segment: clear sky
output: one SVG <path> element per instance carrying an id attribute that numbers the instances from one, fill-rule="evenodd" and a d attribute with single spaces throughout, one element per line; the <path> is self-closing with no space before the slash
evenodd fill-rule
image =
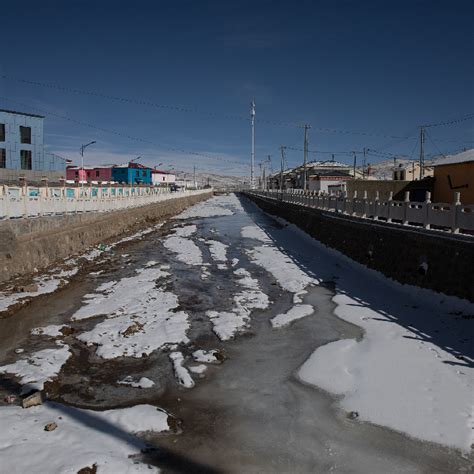
<path id="1" fill-rule="evenodd" d="M 311 159 L 331 158 L 322 151 L 334 151 L 336 160 L 352 162 L 350 154 L 339 154 L 366 147 L 388 153 L 403 153 L 414 158 L 417 153 L 417 126 L 474 114 L 474 49 L 473 30 L 474 2 L 461 0 L 441 1 L 233 1 L 60 1 L 26 1 L 4 4 L 1 15 L 3 44 L 0 65 L 0 82 L 0 107 L 46 115 L 45 140 L 50 150 L 77 161 L 80 144 L 96 140 L 85 155 L 87 163 L 122 162 L 140 155 L 143 163 L 188 170 L 195 164 L 198 170 L 237 174 L 249 173 L 250 147 L 249 103 L 254 96 L 257 106 L 257 163 L 271 154 L 274 168 L 279 168 L 279 145 L 303 148 L 303 131 L 293 124 L 310 123 Z M 473 119 L 428 129 L 427 153 L 450 152 L 474 145 Z M 13 78 L 97 93 L 89 95 L 21 82 Z M 290 166 L 302 161 L 302 151 L 287 149 L 287 156 Z M 375 162 L 389 156 L 371 154 L 368 161 Z M 124 98 L 131 101 L 106 99 L 102 94 Z"/>

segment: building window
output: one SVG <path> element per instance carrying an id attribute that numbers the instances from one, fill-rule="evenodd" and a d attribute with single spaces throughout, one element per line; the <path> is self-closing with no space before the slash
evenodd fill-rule
<path id="1" fill-rule="evenodd" d="M 100 171 L 98 170 L 96 170 L 96 177 L 99 177 L 100 175 Z"/>
<path id="2" fill-rule="evenodd" d="M 32 152 L 29 150 L 22 150 L 20 151 L 21 163 L 21 169 L 27 170 L 31 170 L 32 168 Z"/>
<path id="3" fill-rule="evenodd" d="M 31 127 L 28 127 L 20 126 L 20 135 L 21 143 L 24 144 L 31 144 Z"/>
<path id="4" fill-rule="evenodd" d="M 6 149 L 2 148 L 0 148 L 0 168 L 6 168 Z"/>
<path id="5" fill-rule="evenodd" d="M 0 142 L 4 142 L 5 140 L 5 124 L 0 124 Z"/>

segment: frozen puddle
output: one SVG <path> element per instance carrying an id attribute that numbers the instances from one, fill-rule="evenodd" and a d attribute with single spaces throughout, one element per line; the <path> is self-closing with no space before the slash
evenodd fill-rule
<path id="1" fill-rule="evenodd" d="M 144 432 L 160 432 L 169 430 L 167 413 L 150 405 L 138 405 L 130 408 L 116 409 L 99 412 L 74 408 L 55 403 L 48 403 L 26 410 L 16 406 L 6 406 L 1 408 L 2 416 L 2 428 L 0 432 L 0 443 L 2 455 L 2 472 L 20 472 L 56 473 L 77 472 L 81 469 L 95 465 L 98 472 L 113 473 L 135 472 L 140 473 L 160 472 L 157 468 L 140 463 L 136 464 L 130 456 L 139 454 L 146 447 L 146 443 L 134 434 Z M 44 432 L 45 425 L 53 422 L 58 425 L 54 431 Z"/>
<path id="2" fill-rule="evenodd" d="M 178 304 L 178 297 L 172 293 L 157 287 L 157 281 L 170 274 L 162 268 L 153 267 L 139 270 L 136 276 L 124 278 L 112 285 L 108 284 L 104 295 L 104 285 L 98 288 L 98 292 L 91 298 L 86 298 L 86 304 L 73 315 L 73 319 L 82 319 L 106 314 L 107 319 L 97 325 L 90 331 L 80 334 L 77 338 L 88 345 L 97 345 L 96 354 L 100 357 L 107 359 L 127 356 L 132 357 L 141 357 L 150 353 L 168 343 L 187 343 L 188 339 L 186 333 L 189 327 L 188 316 L 184 311 L 174 311 Z"/>

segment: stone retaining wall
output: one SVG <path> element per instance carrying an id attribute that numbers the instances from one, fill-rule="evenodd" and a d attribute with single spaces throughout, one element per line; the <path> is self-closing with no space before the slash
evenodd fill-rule
<path id="1" fill-rule="evenodd" d="M 7 281 L 14 277 L 27 275 L 47 267 L 65 258 L 81 253 L 91 246 L 117 238 L 124 234 L 134 232 L 179 213 L 187 207 L 212 196 L 212 192 L 176 198 L 144 206 L 104 213 L 83 213 L 79 214 L 23 219 L 11 219 L 0 222 L 0 282 Z"/>
<path id="2" fill-rule="evenodd" d="M 385 223 L 368 222 L 364 219 L 354 218 L 316 209 L 307 208 L 297 205 L 254 196 L 247 196 L 266 212 L 279 216 L 294 224 L 324 244 L 339 251 L 358 262 L 376 270 L 397 281 L 430 289 L 474 301 L 474 237 L 463 236 L 404 227 Z"/>

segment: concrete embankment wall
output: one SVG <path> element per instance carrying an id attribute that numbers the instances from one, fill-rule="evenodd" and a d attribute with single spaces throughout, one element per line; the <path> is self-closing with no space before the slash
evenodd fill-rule
<path id="1" fill-rule="evenodd" d="M 324 244 L 341 252 L 354 260 L 374 269 L 399 282 L 414 285 L 474 301 L 474 239 L 470 237 L 403 227 L 395 224 L 378 223 L 358 218 L 343 216 L 331 212 L 314 209 L 254 196 L 247 196 L 266 212 L 279 216 L 294 224 Z"/>
<path id="2" fill-rule="evenodd" d="M 0 282 L 7 281 L 13 277 L 26 275 L 45 268 L 56 262 L 68 257 L 82 252 L 91 246 L 117 238 L 122 235 L 141 229 L 177 214 L 189 206 L 212 196 L 212 192 L 206 192 L 201 194 L 178 197 L 148 205 L 111 212 L 97 213 L 86 213 L 25 219 L 12 219 L 0 222 Z"/>

